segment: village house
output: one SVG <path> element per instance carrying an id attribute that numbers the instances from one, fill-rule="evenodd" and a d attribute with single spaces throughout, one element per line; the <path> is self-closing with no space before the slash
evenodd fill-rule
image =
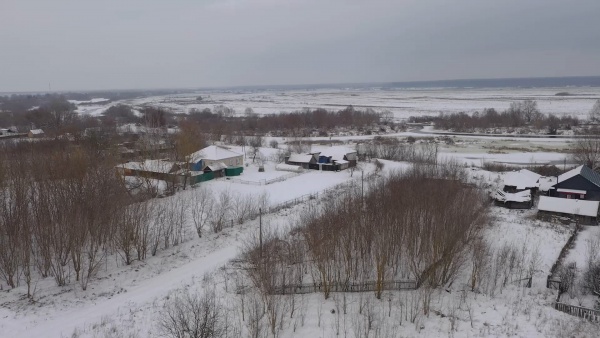
<path id="1" fill-rule="evenodd" d="M 243 170 L 243 155 L 220 146 L 215 145 L 211 145 L 189 155 L 189 162 L 190 170 L 195 171 L 213 172 L 216 177 L 220 177 L 225 175 L 230 176 L 235 176 L 240 174 Z"/>
<path id="2" fill-rule="evenodd" d="M 315 147 L 312 149 L 320 152 L 320 153 L 318 162 L 324 164 L 332 164 L 338 166 L 337 170 L 342 170 L 354 167 L 357 165 L 357 151 L 349 148 L 338 146 L 332 146 L 328 147 Z"/>
<path id="3" fill-rule="evenodd" d="M 343 147 L 313 147 L 312 152 L 304 154 L 293 153 L 285 160 L 285 164 L 299 166 L 305 169 L 310 169 L 326 171 L 337 171 L 355 167 L 357 164 L 357 151 Z"/>
<path id="4" fill-rule="evenodd" d="M 299 166 L 303 168 L 304 169 L 312 169 L 310 165 L 316 165 L 318 161 L 318 154 L 316 158 L 314 154 L 303 154 L 293 153 L 288 157 L 286 157 L 285 162 L 285 164 Z"/>
<path id="5" fill-rule="evenodd" d="M 600 174 L 586 166 L 583 165 L 558 176 L 557 182 L 549 191 L 549 196 L 554 197 L 568 199 L 575 199 L 596 201 L 600 201 Z"/>

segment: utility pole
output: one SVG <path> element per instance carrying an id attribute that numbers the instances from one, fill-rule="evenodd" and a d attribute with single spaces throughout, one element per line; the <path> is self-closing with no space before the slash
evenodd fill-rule
<path id="1" fill-rule="evenodd" d="M 361 199 L 364 204 L 364 170 L 361 170 Z"/>
<path id="2" fill-rule="evenodd" d="M 260 257 L 262 263 L 263 252 L 262 239 L 262 208 L 259 208 L 259 243 Z"/>

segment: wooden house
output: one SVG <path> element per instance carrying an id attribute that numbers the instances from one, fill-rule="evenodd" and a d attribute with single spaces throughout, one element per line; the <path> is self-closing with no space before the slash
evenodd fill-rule
<path id="1" fill-rule="evenodd" d="M 552 197 L 571 199 L 589 200 L 596 201 L 600 201 L 600 174 L 583 165 L 558 176 L 557 183 L 550 189 L 549 194 Z"/>

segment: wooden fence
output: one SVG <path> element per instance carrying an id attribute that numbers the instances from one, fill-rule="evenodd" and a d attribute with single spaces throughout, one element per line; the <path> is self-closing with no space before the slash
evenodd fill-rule
<path id="1" fill-rule="evenodd" d="M 558 302 L 554 303 L 554 308 L 559 311 L 575 316 L 592 321 L 593 322 L 600 323 L 600 311 L 592 309 L 576 306 L 566 304 Z"/>
<path id="2" fill-rule="evenodd" d="M 294 284 L 275 287 L 272 292 L 272 294 L 284 295 L 287 294 L 302 294 L 323 292 L 324 288 L 321 284 L 309 283 L 307 284 Z M 365 282 L 355 282 L 349 283 L 335 282 L 330 285 L 330 292 L 363 292 L 376 291 L 377 287 L 377 283 L 374 281 L 367 281 Z M 398 280 L 396 281 L 384 281 L 382 285 L 382 290 L 413 290 L 417 289 L 417 285 L 416 281 L 408 280 Z"/>
<path id="3" fill-rule="evenodd" d="M 561 266 L 562 262 L 568 253 L 571 248 L 574 247 L 577 236 L 582 227 L 578 224 L 576 224 L 573 232 L 565 244 L 562 248 L 557 259 L 551 268 L 548 276 L 547 277 L 547 288 L 556 289 L 560 289 L 560 279 L 556 277 L 557 270 Z"/>

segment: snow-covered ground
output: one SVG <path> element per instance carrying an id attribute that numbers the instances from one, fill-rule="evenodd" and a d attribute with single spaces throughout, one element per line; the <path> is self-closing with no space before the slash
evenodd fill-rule
<path id="1" fill-rule="evenodd" d="M 508 243 L 518 248 L 527 247 L 529 254 L 539 253 L 540 261 L 530 290 L 511 285 L 493 297 L 468 292 L 436 290 L 432 297 L 432 313 L 428 316 L 421 316 L 413 322 L 399 312 L 420 291 L 388 292 L 380 302 L 369 293 L 362 296 L 356 294 L 348 295 L 348 315 L 340 314 L 341 294 L 324 301 L 321 293 L 298 297 L 299 309 L 295 319 L 290 319 L 281 332 L 281 337 L 331 337 L 338 333 L 353 336 L 355 332 L 362 332 L 370 319 L 354 310 L 367 297 L 371 297 L 370 310 L 382 337 L 401 337 L 405 336 L 436 337 L 446 336 L 465 337 L 507 336 L 538 337 L 573 335 L 584 337 L 592 335 L 594 327 L 585 322 L 554 310 L 550 307 L 557 294 L 545 288 L 545 277 L 569 234 L 569 228 L 536 220 L 534 210 L 522 211 L 493 207 L 494 220 L 484 233 L 494 249 Z M 196 238 L 190 228 L 189 240 L 178 246 L 130 266 L 123 265 L 117 258 L 107 263 L 85 292 L 76 284 L 58 288 L 50 277 L 35 285 L 34 302 L 30 303 L 23 298 L 24 287 L 2 292 L 0 311 L 0 332 L 6 337 L 64 337 L 69 336 L 88 337 L 121 336 L 144 337 L 157 335 L 156 319 L 161 315 L 163 299 L 178 289 L 200 290 L 216 285 L 224 294 L 224 301 L 235 309 L 235 294 L 223 291 L 228 262 L 238 256 L 248 239 L 258 234 L 258 220 L 252 220 L 225 230 L 217 235 L 208 233 L 202 238 Z M 222 179 L 206 182 L 202 186 L 179 192 L 176 196 L 188 199 L 200 189 L 208 188 L 215 193 L 228 190 L 242 194 L 268 193 L 271 204 L 326 189 L 358 177 L 350 177 L 350 172 L 324 172 L 310 171 L 299 176 L 266 186 L 245 185 Z M 287 232 L 292 222 L 307 209 L 305 203 L 262 217 L 265 231 Z M 474 180 L 492 184 L 502 175 L 475 169 L 469 171 Z M 385 171 L 408 168 L 410 164 L 383 160 Z M 262 173 L 247 170 L 240 178 L 250 179 Z M 373 165 L 364 167 L 369 172 L 375 169 Z"/>
<path id="2" fill-rule="evenodd" d="M 449 292 L 437 289 L 432 297 L 433 312 L 412 322 L 399 312 L 419 291 L 387 293 L 380 302 L 370 294 L 353 294 L 348 296 L 349 310 L 347 315 L 340 314 L 340 294 L 324 301 L 321 294 L 301 296 L 299 313 L 281 331 L 280 337 L 330 337 L 338 335 L 358 337 L 370 320 L 378 323 L 381 331 L 373 336 L 384 337 L 473 337 L 506 336 L 533 337 L 596 337 L 598 327 L 552 309 L 557 292 L 545 289 L 545 279 L 570 231 L 568 227 L 535 220 L 535 211 L 509 210 L 493 206 L 493 218 L 483 235 L 496 248 L 506 244 L 527 249 L 528 255 L 539 254 L 539 263 L 530 289 L 510 285 L 494 297 L 462 291 L 456 286 Z M 0 292 L 0 337 L 150 337 L 158 335 L 156 321 L 161 312 L 164 299 L 178 289 L 202 290 L 215 285 L 225 294 L 223 301 L 235 311 L 237 297 L 230 291 L 224 291 L 231 260 L 237 257 L 250 238 L 257 236 L 259 222 L 256 218 L 215 234 L 208 232 L 198 239 L 189 223 L 186 242 L 131 265 L 123 265 L 118 257 L 110 258 L 84 292 L 76 282 L 58 288 L 51 277 L 34 284 L 34 302 L 26 300 L 24 286 Z M 344 107 L 349 104 L 389 109 L 398 117 L 407 117 L 416 113 L 430 114 L 446 108 L 452 111 L 467 111 L 489 107 L 504 109 L 515 99 L 536 99 L 543 112 L 586 114 L 599 95 L 591 89 L 568 89 L 576 95 L 567 97 L 554 97 L 555 93 L 564 89 L 483 90 L 347 91 L 339 90 L 245 93 L 199 93 L 128 101 L 136 105 L 158 103 L 182 111 L 222 104 L 235 107 L 238 112 L 250 106 L 259 114 L 294 110 L 304 107 Z M 190 199 L 202 189 L 209 189 L 215 195 L 227 191 L 237 195 L 255 196 L 266 195 L 271 205 L 334 188 L 339 184 L 360 179 L 360 173 L 307 171 L 296 176 L 277 171 L 269 160 L 277 154 L 277 149 L 261 148 L 261 157 L 265 162 L 265 172 L 258 172 L 258 166 L 247 156 L 243 174 L 233 179 L 224 178 L 206 182 L 161 200 L 176 198 Z M 564 163 L 569 140 L 453 137 L 454 144 L 440 146 L 441 157 L 453 157 L 467 165 L 479 166 L 488 161 L 519 164 Z M 300 215 L 310 210 L 306 202 L 262 217 L 265 231 L 287 232 Z M 473 168 L 469 170 L 472 179 L 483 185 L 497 186 L 503 175 Z M 582 262 L 586 238 L 595 236 L 596 228 L 583 231 L 570 260 Z M 362 297 L 371 297 L 372 319 L 355 309 L 363 301 Z M 382 160 L 384 171 L 407 169 L 411 164 Z M 260 182 L 284 176 L 288 179 L 268 185 L 245 184 L 240 181 Z M 199 94 L 212 103 L 177 104 L 177 100 L 194 100 Z M 334 137 L 341 142 L 373 138 L 373 136 Z M 411 132 L 388 135 L 392 137 L 429 136 Z M 368 173 L 375 170 L 374 164 L 363 164 L 361 169 Z M 275 138 L 283 147 L 285 139 Z M 231 147 L 234 151 L 243 152 L 241 148 Z M 311 138 L 325 141 L 331 138 Z"/>
<path id="3" fill-rule="evenodd" d="M 404 119 L 414 115 L 436 115 L 442 112 L 448 113 L 481 111 L 485 108 L 494 108 L 499 111 L 507 109 L 512 101 L 531 99 L 536 100 L 541 112 L 562 115 L 568 114 L 582 118 L 585 118 L 596 100 L 600 98 L 599 88 L 578 88 L 570 87 L 565 88 L 443 89 L 336 89 L 290 90 L 233 91 L 227 90 L 198 91 L 187 94 L 168 95 L 118 101 L 110 104 L 124 103 L 136 106 L 149 105 L 163 107 L 177 113 L 184 113 L 193 108 L 197 109 L 212 108 L 217 105 L 223 105 L 235 109 L 236 113 L 243 114 L 246 108 L 252 108 L 256 114 L 274 114 L 282 112 L 290 112 L 306 108 L 342 109 L 350 105 L 363 109 L 370 108 L 380 111 L 387 110 L 392 112 L 395 118 Z M 99 114 L 106 108 L 79 106 L 82 113 Z M 555 96 L 560 92 L 570 92 L 570 96 Z M 202 101 L 196 101 L 198 96 L 203 97 Z"/>

